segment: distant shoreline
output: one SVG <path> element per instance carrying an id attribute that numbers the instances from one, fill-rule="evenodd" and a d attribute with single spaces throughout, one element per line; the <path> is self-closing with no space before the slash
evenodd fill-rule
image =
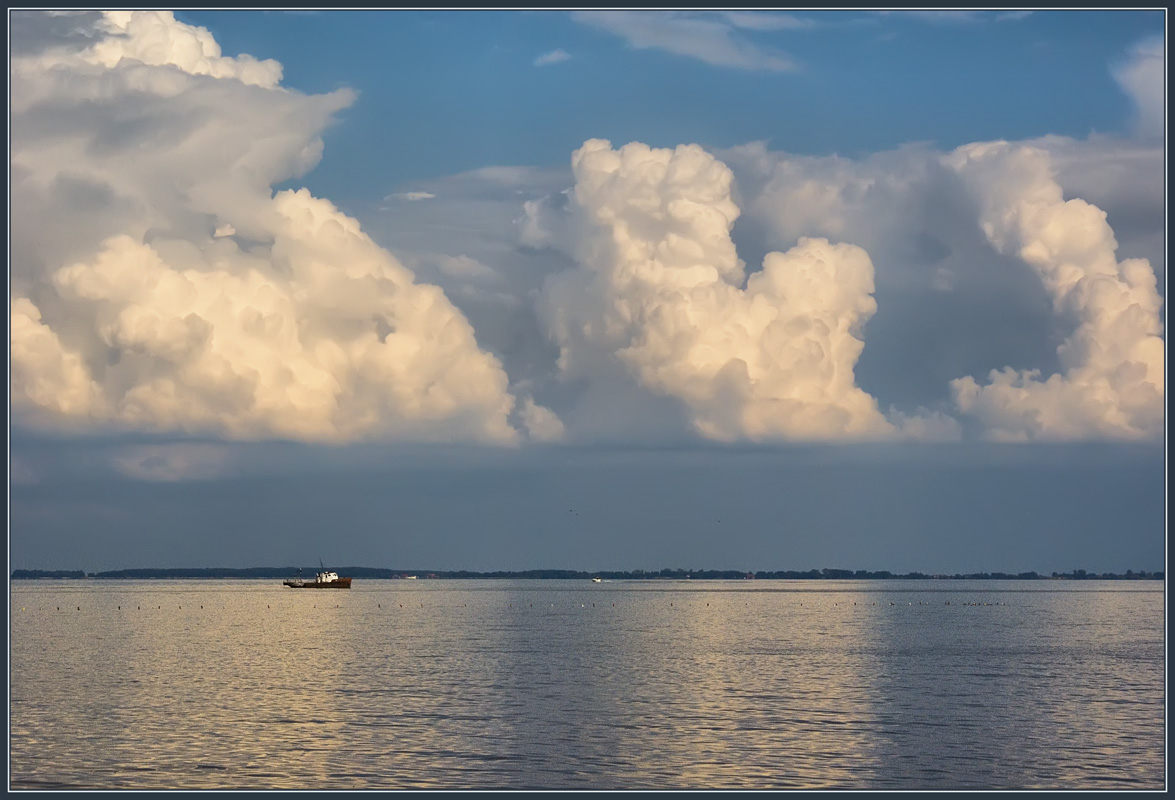
<path id="1" fill-rule="evenodd" d="M 706 580 L 826 580 L 830 579 L 887 580 L 1165 580 L 1165 572 L 1129 571 L 1125 573 L 1095 573 L 1079 570 L 1063 573 L 1040 574 L 1035 572 L 1007 573 L 1002 572 L 957 574 L 911 572 L 903 574 L 880 571 L 834 569 L 795 571 L 684 570 L 680 569 L 587 572 L 574 570 L 537 570 L 480 572 L 427 570 L 417 571 L 362 567 L 343 567 L 335 570 L 339 574 L 361 579 L 582 579 L 599 578 L 609 580 L 687 579 Z M 318 568 L 272 567 L 251 568 L 149 568 L 114 570 L 88 573 L 81 570 L 42 570 L 16 569 L 10 574 L 13 580 L 42 579 L 224 579 L 254 578 L 261 579 L 286 578 L 300 573 L 312 576 Z"/>

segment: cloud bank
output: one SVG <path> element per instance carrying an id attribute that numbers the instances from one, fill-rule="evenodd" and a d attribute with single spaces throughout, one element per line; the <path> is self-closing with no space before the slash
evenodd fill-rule
<path id="1" fill-rule="evenodd" d="M 1115 259 L 1117 244 L 1103 210 L 1081 199 L 1065 200 L 1048 151 L 1028 144 L 975 144 L 942 156 L 927 147 L 880 155 L 859 163 L 840 158 L 789 157 L 752 145 L 727 154 L 745 180 L 737 187 L 733 169 L 695 145 L 660 150 L 635 142 L 614 150 L 607 141 L 590 140 L 572 156 L 574 187 L 565 202 L 529 203 L 523 236 L 532 245 L 561 248 L 578 266 L 546 280 L 539 312 L 559 352 L 558 369 L 566 382 L 600 380 L 608 363 L 621 365 L 643 390 L 678 402 L 696 433 L 719 441 L 915 439 L 957 439 L 967 426 L 983 439 L 1010 440 L 1148 439 L 1163 431 L 1165 353 L 1155 270 L 1145 258 Z M 871 247 L 886 253 L 890 297 L 896 302 L 937 303 L 960 284 L 969 289 L 984 287 L 983 266 L 995 263 L 1028 292 L 1035 285 L 1052 304 L 1053 327 L 1069 330 L 1054 356 L 1057 374 L 989 363 L 1000 355 L 977 340 L 974 349 L 988 360 L 985 379 L 946 373 L 941 388 L 949 403 L 883 410 L 855 376 L 871 319 L 878 311 Z M 747 274 L 731 234 L 741 212 L 733 200 L 738 189 L 770 247 L 760 268 Z M 1003 323 L 997 316 L 969 335 L 980 341 Z M 1088 158 L 1098 170 L 1115 166 L 1111 159 Z M 1074 144 L 1054 141 L 1049 144 L 1072 157 Z"/>
<path id="2" fill-rule="evenodd" d="M 588 140 L 571 157 L 570 170 L 498 165 L 398 188 L 378 212 L 388 251 L 355 219 L 305 189 L 273 190 L 316 167 L 325 130 L 355 99 L 347 90 L 308 96 L 283 86 L 278 62 L 225 56 L 207 31 L 180 23 L 168 12 L 88 12 L 63 17 L 72 27 L 21 38 L 12 60 L 10 364 L 13 421 L 59 431 L 123 431 L 336 443 L 365 440 L 493 443 L 588 441 L 605 429 L 623 439 L 692 436 L 722 442 L 990 439 L 1002 441 L 1155 438 L 1163 432 L 1165 368 L 1162 310 L 1162 151 L 1142 124 L 1136 141 L 1046 139 L 972 144 L 946 154 L 920 144 L 861 158 L 796 156 L 753 143 L 724 150 Z M 802 29 L 804 21 L 786 15 L 594 13 L 581 20 L 729 66 L 771 68 L 763 52 L 732 45 L 736 31 Z M 1147 120 L 1155 105 L 1154 50 L 1143 42 L 1115 72 Z M 212 460 L 134 453 L 124 472 L 171 476 L 211 468 Z"/>

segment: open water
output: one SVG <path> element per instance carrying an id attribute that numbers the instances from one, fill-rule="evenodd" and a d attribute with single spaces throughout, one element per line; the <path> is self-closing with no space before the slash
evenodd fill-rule
<path id="1" fill-rule="evenodd" d="M 1162 581 L 699 581 L 423 580 L 356 580 L 350 591 L 294 591 L 273 580 L 13 581 L 10 585 L 10 789 L 185 790 L 223 789 L 650 790 L 755 789 L 898 790 L 1036 789 L 1165 790 L 1165 593 Z"/>

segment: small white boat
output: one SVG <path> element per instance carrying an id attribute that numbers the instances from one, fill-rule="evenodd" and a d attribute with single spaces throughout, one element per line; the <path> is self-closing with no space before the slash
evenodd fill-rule
<path id="1" fill-rule="evenodd" d="M 603 580 L 599 577 L 594 577 L 590 580 L 595 583 L 599 583 Z"/>

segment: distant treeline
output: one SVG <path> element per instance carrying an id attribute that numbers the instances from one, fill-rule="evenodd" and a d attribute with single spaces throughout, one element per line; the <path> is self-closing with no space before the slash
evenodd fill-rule
<path id="1" fill-rule="evenodd" d="M 1061 579 L 1078 580 L 1113 580 L 1164 579 L 1164 572 L 1128 571 L 1124 574 L 1087 572 L 1083 570 L 1046 575 L 1035 572 L 1008 573 L 928 574 L 913 572 L 903 574 L 884 571 L 833 569 L 794 571 L 685 570 L 677 569 L 589 572 L 570 570 L 540 570 L 483 572 L 465 571 L 419 571 L 361 567 L 344 567 L 336 570 L 340 575 L 361 579 L 432 578 L 445 579 L 477 579 L 498 578 L 521 579 L 588 579 L 594 577 L 612 580 L 684 579 L 712 580 L 755 579 L 769 580 L 826 579 L 968 579 L 1011 580 Z M 300 574 L 309 576 L 317 573 L 318 568 L 273 567 L 239 568 L 157 568 L 127 569 L 89 573 L 79 570 L 14 570 L 11 577 L 15 579 L 57 578 L 62 579 L 162 579 L 195 578 L 202 579 L 285 578 Z"/>

